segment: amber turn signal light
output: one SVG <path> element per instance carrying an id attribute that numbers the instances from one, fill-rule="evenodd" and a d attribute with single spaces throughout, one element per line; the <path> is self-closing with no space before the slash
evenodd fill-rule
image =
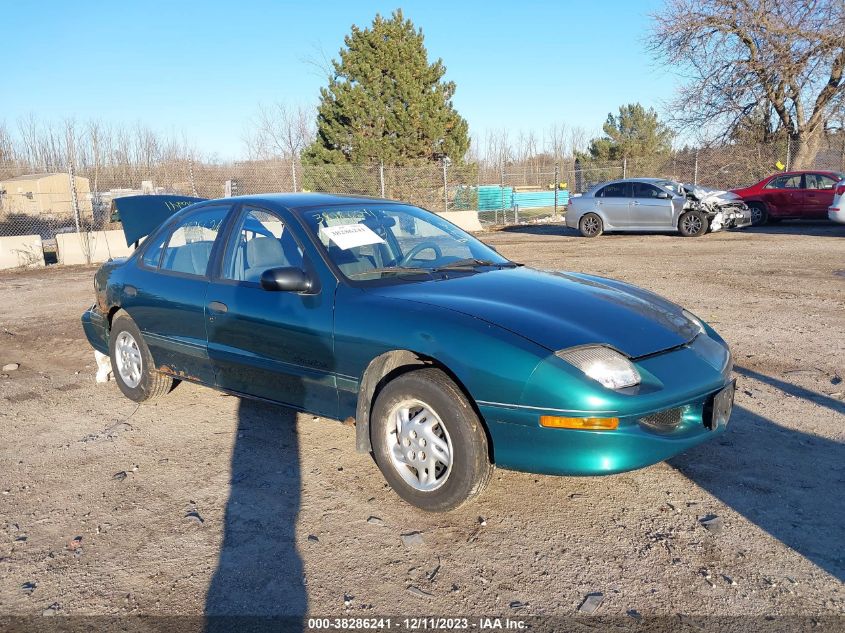
<path id="1" fill-rule="evenodd" d="M 612 430 L 617 428 L 619 423 L 619 418 L 598 418 L 594 417 L 588 418 L 560 417 L 556 416 L 540 416 L 540 426 L 551 428 L 559 428 L 589 430 Z"/>

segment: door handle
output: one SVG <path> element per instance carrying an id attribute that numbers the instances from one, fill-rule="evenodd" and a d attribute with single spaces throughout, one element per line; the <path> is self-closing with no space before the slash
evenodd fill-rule
<path id="1" fill-rule="evenodd" d="M 639 202 L 635 200 L 630 203 L 632 207 L 633 206 L 638 206 L 639 204 Z"/>
<path id="2" fill-rule="evenodd" d="M 208 308 L 210 312 L 219 314 L 226 313 L 228 309 L 227 305 L 221 302 L 217 301 L 212 301 L 208 304 Z"/>

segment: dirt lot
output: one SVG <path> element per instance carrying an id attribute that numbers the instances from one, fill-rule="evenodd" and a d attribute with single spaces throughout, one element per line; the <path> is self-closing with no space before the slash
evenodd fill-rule
<path id="1" fill-rule="evenodd" d="M 318 615 L 572 615 L 590 592 L 605 594 L 598 615 L 706 614 L 837 615 L 845 612 L 845 277 L 845 226 L 785 224 L 770 228 L 709 235 L 700 239 L 642 235 L 584 239 L 557 225 L 526 227 L 483 235 L 506 256 L 541 268 L 585 271 L 632 281 L 681 303 L 714 325 L 733 347 L 740 384 L 735 412 L 726 435 L 682 456 L 637 472 L 603 478 L 546 477 L 498 470 L 482 499 L 449 515 L 426 515 L 402 503 L 387 487 L 370 457 L 354 453 L 353 428 L 184 384 L 155 404 L 138 406 L 122 397 L 114 383 L 96 385 L 93 353 L 83 337 L 78 317 L 93 299 L 91 267 L 0 274 L 0 364 L 21 363 L 0 379 L 0 614 L 261 614 L 308 613 Z M 706 530 L 699 521 L 710 514 L 721 518 L 722 530 Z M 422 543 L 405 545 L 400 535 L 421 532 Z"/>

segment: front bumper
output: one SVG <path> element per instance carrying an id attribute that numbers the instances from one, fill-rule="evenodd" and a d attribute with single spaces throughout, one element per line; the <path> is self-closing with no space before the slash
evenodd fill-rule
<path id="1" fill-rule="evenodd" d="M 83 330 L 89 342 L 94 349 L 104 354 L 109 355 L 108 332 L 108 321 L 106 317 L 96 310 L 96 306 L 92 306 L 82 315 L 81 319 Z"/>
<path id="2" fill-rule="evenodd" d="M 634 470 L 668 459 L 724 432 L 725 424 L 709 429 L 714 396 L 731 383 L 732 362 L 726 348 L 707 337 L 700 341 L 635 362 L 644 379 L 639 392 L 605 399 L 604 406 L 593 411 L 587 406 L 574 405 L 569 411 L 543 406 L 528 406 L 532 402 L 541 401 L 540 392 L 532 389 L 530 380 L 525 393 L 535 394 L 517 405 L 479 401 L 479 408 L 492 438 L 494 459 L 497 466 L 520 471 L 558 475 L 604 475 Z M 593 431 L 540 427 L 539 420 L 541 415 L 587 417 L 618 417 L 620 423 L 615 430 Z M 657 430 L 642 421 L 644 417 L 681 409 L 680 422 L 669 430 Z M 577 404 L 600 400 L 593 395 L 575 396 Z M 725 354 L 719 358 L 719 349 Z"/>
<path id="3" fill-rule="evenodd" d="M 732 207 L 720 211 L 711 219 L 711 231 L 717 231 L 722 229 L 735 228 L 744 228 L 752 225 L 751 211 L 747 207 L 743 208 Z"/>

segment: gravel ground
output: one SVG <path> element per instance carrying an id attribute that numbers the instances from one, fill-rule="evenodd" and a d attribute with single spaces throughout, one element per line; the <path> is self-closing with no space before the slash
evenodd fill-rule
<path id="1" fill-rule="evenodd" d="M 549 477 L 498 470 L 483 497 L 449 515 L 426 515 L 401 502 L 386 486 L 371 458 L 354 452 L 354 429 L 338 423 L 250 402 L 185 383 L 155 404 L 138 406 L 122 397 L 114 383 L 96 385 L 93 354 L 82 334 L 78 316 L 92 302 L 92 267 L 0 273 L 0 364 L 21 363 L 0 377 L 0 614 L 308 614 L 333 616 L 416 615 L 575 615 L 589 593 L 603 593 L 597 615 L 841 615 L 845 610 L 845 437 L 845 225 L 785 224 L 762 229 L 712 234 L 698 240 L 658 235 L 605 236 L 588 241 L 557 225 L 518 227 L 481 236 L 507 256 L 540 268 L 584 271 L 631 281 L 671 298 L 713 324 L 733 347 L 740 387 L 728 433 L 679 457 L 637 472 L 600 478 Z M 701 524 L 709 516 L 719 517 L 711 530 Z"/>

